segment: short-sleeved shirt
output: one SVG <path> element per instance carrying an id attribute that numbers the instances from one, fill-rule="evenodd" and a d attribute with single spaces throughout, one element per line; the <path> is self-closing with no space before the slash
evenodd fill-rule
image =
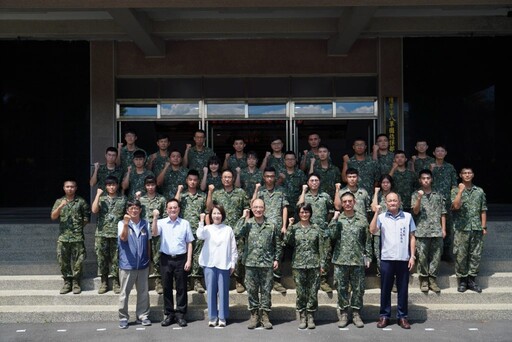
<path id="1" fill-rule="evenodd" d="M 417 187 L 418 182 L 416 174 L 412 171 L 407 169 L 403 171 L 395 170 L 393 175 L 394 185 L 394 191 L 400 195 L 402 205 L 406 210 L 410 210 L 411 198 L 412 194 Z"/>
<path id="2" fill-rule="evenodd" d="M 156 209 L 160 212 L 160 217 L 162 218 L 167 217 L 166 206 L 166 200 L 164 196 L 157 194 L 151 199 L 147 194 L 140 197 L 140 201 L 142 205 L 141 219 L 142 218 L 149 222 L 149 226 L 151 227 L 153 220 L 153 216 L 152 212 Z"/>
<path id="3" fill-rule="evenodd" d="M 424 194 L 421 199 L 420 206 L 420 211 L 418 215 L 413 215 L 416 226 L 415 237 L 424 237 L 428 238 L 433 237 L 442 237 L 442 231 L 441 218 L 443 214 L 446 214 L 446 207 L 444 198 L 438 193 L 433 191 L 429 194 Z M 414 207 L 419 195 L 417 190 L 412 194 L 411 203 L 411 207 Z"/>
<path id="4" fill-rule="evenodd" d="M 126 211 L 127 198 L 124 196 L 111 197 L 107 195 L 100 195 L 98 203 L 99 208 L 95 236 L 109 238 L 117 238 L 117 229 L 119 221 L 121 221 Z"/>
<path id="5" fill-rule="evenodd" d="M 205 193 L 201 191 L 198 191 L 194 194 L 192 194 L 188 191 L 184 191 L 186 192 L 181 193 L 180 200 L 180 207 L 181 205 L 180 216 L 189 222 L 193 233 L 195 234 L 199 224 L 200 214 L 206 212 L 206 201 L 207 197 Z"/>
<path id="6" fill-rule="evenodd" d="M 368 237 L 369 231 L 369 225 L 366 216 L 355 212 L 354 216 L 348 218 L 343 211 L 337 220 L 330 221 L 326 235 L 334 242 L 334 247 L 332 255 L 332 263 L 337 265 L 356 266 L 365 266 L 364 255 L 370 255 L 369 241 Z"/>
<path id="7" fill-rule="evenodd" d="M 293 173 L 289 173 L 286 171 L 284 171 L 285 179 L 283 183 L 283 187 L 285 188 L 289 203 L 294 207 L 297 203 L 299 198 L 302 191 L 302 186 L 306 183 L 307 179 L 305 174 L 301 169 L 296 168 Z"/>
<path id="8" fill-rule="evenodd" d="M 236 168 L 239 167 L 240 169 L 244 169 L 248 166 L 247 162 L 247 158 L 246 154 L 243 154 L 242 158 L 237 158 L 235 153 L 229 157 L 228 162 L 228 169 L 230 169 L 235 175 L 236 173 Z"/>
<path id="9" fill-rule="evenodd" d="M 341 173 L 339 168 L 331 163 L 330 162 L 327 168 L 322 168 L 319 163 L 314 169 L 314 172 L 318 174 L 321 180 L 320 185 L 320 191 L 326 192 L 332 198 L 334 198 L 335 192 L 335 184 L 341 182 Z"/>
<path id="10" fill-rule="evenodd" d="M 136 169 L 132 168 L 131 172 L 129 176 L 129 186 L 128 191 L 125 195 L 130 199 L 135 199 L 135 193 L 139 191 L 144 195 L 146 191 L 144 184 L 145 178 L 149 176 L 154 177 L 154 173 L 150 170 L 144 169 L 142 173 L 137 173 Z"/>
<path id="11" fill-rule="evenodd" d="M 189 170 L 185 167 L 181 167 L 177 170 L 173 170 L 172 167 L 169 167 L 166 172 L 164 176 L 164 181 L 162 187 L 162 193 L 167 200 L 171 199 L 175 197 L 177 191 L 178 185 L 183 185 L 185 191 L 187 187 L 186 184 L 186 178 Z"/>
<path id="12" fill-rule="evenodd" d="M 233 188 L 233 190 L 228 193 L 225 189 L 215 190 L 212 195 L 212 201 L 221 205 L 224 207 L 226 213 L 225 224 L 229 226 L 234 227 L 240 217 L 242 216 L 243 210 L 249 208 L 249 199 L 244 190 L 237 188 Z"/>
<path id="13" fill-rule="evenodd" d="M 267 159 L 267 167 L 273 167 L 276 171 L 276 176 L 279 176 L 280 172 L 281 173 L 285 174 L 286 170 L 284 159 L 284 154 L 282 154 L 282 156 L 278 158 L 271 154 Z"/>
<path id="14" fill-rule="evenodd" d="M 309 203 L 312 207 L 313 213 L 310 219 L 312 223 L 317 224 L 320 229 L 327 229 L 327 223 L 328 215 L 333 212 L 334 208 L 333 202 L 330 196 L 325 192 L 320 192 L 315 196 L 308 190 L 305 194 L 305 203 Z"/>
<path id="15" fill-rule="evenodd" d="M 282 217 L 284 208 L 289 205 L 285 191 L 284 187 L 277 186 L 270 190 L 263 186 L 258 190 L 257 198 L 262 199 L 265 204 L 265 218 L 272 223 L 276 225 L 279 229 L 282 227 L 283 223 Z"/>
<path id="16" fill-rule="evenodd" d="M 340 199 L 346 192 L 349 192 L 353 194 L 356 200 L 354 208 L 355 211 L 363 215 L 367 215 L 371 210 L 370 202 L 370 198 L 368 192 L 363 188 L 359 188 L 354 191 L 351 191 L 348 186 L 346 186 L 339 191 L 339 195 Z"/>
<path id="17" fill-rule="evenodd" d="M 115 166 L 114 169 L 109 169 L 106 164 L 104 164 L 99 166 L 97 173 L 97 187 L 105 191 L 106 190 L 105 185 L 105 181 L 108 176 L 113 176 L 117 178 L 119 184 L 120 183 L 121 183 L 123 175 L 123 170 L 121 166 Z"/>
<path id="18" fill-rule="evenodd" d="M 364 160 L 357 160 L 355 156 L 352 156 L 349 160 L 347 164 L 347 168 L 355 168 L 358 172 L 358 186 L 365 189 L 368 193 L 372 193 L 374 188 L 374 184 L 379 180 L 380 176 L 380 171 L 377 162 L 373 160 L 370 156 L 366 156 Z"/>
<path id="19" fill-rule="evenodd" d="M 155 176 L 158 176 L 164 168 L 166 163 L 169 162 L 169 155 L 164 156 L 160 155 L 159 151 L 155 152 L 156 156 L 152 163 L 152 167 L 151 171 L 153 172 Z"/>
<path id="20" fill-rule="evenodd" d="M 145 151 L 139 147 L 135 147 L 134 151 L 129 151 L 127 147 L 125 145 L 121 150 L 120 157 L 121 165 L 123 172 L 123 174 L 127 172 L 128 166 L 130 166 L 134 167 L 133 160 L 133 156 L 134 152 L 139 150 L 144 152 L 147 155 Z"/>
<path id="21" fill-rule="evenodd" d="M 385 155 L 381 154 L 378 154 L 378 158 L 377 160 L 378 168 L 381 176 L 382 175 L 389 174 L 389 173 L 392 168 L 394 160 L 394 153 L 389 151 Z"/>
<path id="22" fill-rule="evenodd" d="M 434 163 L 435 163 L 435 159 L 433 157 L 427 156 L 424 158 L 416 158 L 416 160 L 414 162 L 414 169 L 416 174 L 419 175 L 419 172 L 425 169 L 431 170 L 430 169 L 430 165 Z"/>
<path id="23" fill-rule="evenodd" d="M 207 175 L 206 188 L 208 188 L 210 184 L 213 184 L 215 188 L 215 190 L 219 190 L 223 188 L 222 179 L 220 174 L 219 174 L 215 177 L 213 177 L 211 173 L 208 173 Z"/>
<path id="24" fill-rule="evenodd" d="M 244 190 L 249 198 L 252 198 L 257 183 L 262 183 L 263 175 L 262 171 L 257 168 L 251 173 L 249 169 L 247 168 L 241 170 L 240 177 L 241 188 Z"/>
<path id="25" fill-rule="evenodd" d="M 58 242 L 80 242 L 84 241 L 84 232 L 83 230 L 85 226 L 89 221 L 91 212 L 88 204 L 81 196 L 75 196 L 74 199 L 61 209 L 59 217 L 59 231 Z M 64 196 L 56 200 L 52 209 L 53 212 L 67 197 Z"/>
<path id="26" fill-rule="evenodd" d="M 200 175 L 200 180 L 203 175 L 203 168 L 208 166 L 208 162 L 209 158 L 215 155 L 212 149 L 208 147 L 203 147 L 202 151 L 197 150 L 197 146 L 192 146 L 188 151 L 188 168 L 193 169 L 198 171 Z"/>
<path id="27" fill-rule="evenodd" d="M 444 198 L 447 206 L 447 211 L 451 205 L 451 190 L 453 187 L 457 187 L 457 174 L 455 169 L 453 165 L 444 161 L 441 166 L 437 166 L 432 169 L 432 189 L 437 192 L 441 194 Z"/>
<path id="28" fill-rule="evenodd" d="M 416 232 L 416 227 L 411 214 L 400 210 L 396 216 L 387 211 L 378 215 L 377 220 L 377 226 L 380 230 L 381 234 L 381 260 L 400 261 L 408 261 L 410 258 L 410 234 Z"/>
<path id="29" fill-rule="evenodd" d="M 481 214 L 483 211 L 487 211 L 487 206 L 486 195 L 482 188 L 473 185 L 470 189 L 465 189 L 462 193 L 462 199 L 461 197 L 462 204 L 460 209 L 452 211 L 453 215 L 454 227 L 455 230 L 464 231 L 469 231 L 473 230 L 480 231 L 482 230 Z M 458 188 L 453 188 L 451 194 L 451 200 L 454 200 L 458 192 Z"/>
<path id="30" fill-rule="evenodd" d="M 161 243 L 160 252 L 170 255 L 178 255 L 187 253 L 187 243 L 194 241 L 193 234 L 189 222 L 179 217 L 173 222 L 168 216 L 167 218 L 159 219 L 157 225 L 158 233 Z"/>

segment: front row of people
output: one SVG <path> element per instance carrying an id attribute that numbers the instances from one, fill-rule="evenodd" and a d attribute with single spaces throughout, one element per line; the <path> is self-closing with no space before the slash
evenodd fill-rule
<path id="1" fill-rule="evenodd" d="M 296 287 L 296 307 L 300 317 L 299 329 L 315 328 L 314 313 L 317 309 L 321 274 L 328 264 L 326 238 L 333 247 L 331 261 L 334 266 L 334 277 L 338 295 L 338 327 L 342 328 L 348 325 L 350 312 L 355 326 L 361 328 L 364 324 L 361 313 L 365 288 L 365 267 L 369 267 L 369 257 L 372 248 L 370 234 L 380 233 L 380 246 L 381 300 L 378 327 L 383 328 L 389 324 L 391 313 L 391 290 L 395 281 L 398 294 L 397 316 L 399 326 L 410 330 L 408 319 L 408 292 L 409 274 L 416 262 L 416 226 L 411 214 L 401 210 L 400 196 L 392 191 L 385 196 L 385 211 L 378 205 L 369 224 L 366 216 L 353 209 L 357 200 L 352 192 L 341 193 L 341 210 L 336 212 L 327 227 L 322 228 L 311 221 L 313 210 L 311 204 L 305 202 L 298 206 L 298 223 L 290 217 L 288 227 L 283 237 L 279 228 L 265 219 L 265 202 L 257 198 L 252 201 L 251 210 L 246 209 L 233 228 L 223 223 L 227 214 L 222 206 L 215 203 L 207 221 L 205 213 L 201 215 L 195 236 L 204 242 L 198 261 L 204 272 L 207 294 L 209 325 L 224 327 L 229 316 L 229 292 L 230 276 L 235 270 L 239 256 L 245 267 L 245 285 L 247 290 L 250 314 L 249 330 L 261 326 L 266 329 L 273 328 L 269 318 L 274 272 L 280 265 L 283 243 L 293 247 L 292 272 Z M 161 218 L 158 208 L 152 211 L 151 224 L 142 215 L 143 206 L 139 200 L 128 200 L 124 218 L 117 223 L 117 231 L 119 278 L 119 328 L 128 328 L 128 297 L 134 285 L 137 291 L 136 321 L 144 325 L 150 325 L 148 283 L 151 255 L 151 240 L 159 236 L 160 266 L 164 300 L 164 319 L 160 325 L 167 326 L 175 323 L 183 327 L 187 325 L 185 318 L 187 310 L 187 276 L 192 267 L 194 234 L 188 221 L 179 217 L 180 201 L 171 198 L 165 206 L 167 217 Z M 480 255 L 473 255 L 473 251 L 481 253 L 481 236 L 486 233 L 486 200 L 482 189 L 472 185 L 473 173 L 469 167 L 461 170 L 462 183 L 452 191 L 454 206 L 461 218 L 456 221 L 456 239 L 461 252 L 456 253 L 456 273 L 460 280 L 459 292 L 463 286 L 481 291 L 475 281 Z M 85 250 L 83 228 L 88 221 L 90 213 L 87 203 L 76 194 L 76 182 L 67 180 L 64 184 L 65 196 L 56 201 L 51 214 L 52 220 L 60 219 L 60 232 L 58 242 L 58 256 L 65 285 L 60 293 L 80 293 L 80 281 Z M 105 232 L 104 236 L 96 236 L 96 247 L 107 248 L 112 237 Z M 237 242 L 244 239 L 243 254 L 238 256 Z M 96 213 L 102 205 L 96 197 L 92 210 Z M 108 277 L 108 266 L 103 266 L 102 276 Z M 176 284 L 176 306 L 173 300 L 173 284 Z M 421 281 L 428 281 L 428 275 L 422 276 Z M 429 198 L 427 193 L 422 191 L 419 195 Z M 110 206 L 116 203 L 111 201 L 105 204 Z"/>

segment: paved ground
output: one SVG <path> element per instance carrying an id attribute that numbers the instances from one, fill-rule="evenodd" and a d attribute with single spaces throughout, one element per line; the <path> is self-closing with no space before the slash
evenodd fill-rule
<path id="1" fill-rule="evenodd" d="M 338 329 L 334 322 L 320 322 L 315 330 L 297 330 L 297 321 L 289 322 L 278 322 L 274 325 L 274 329 L 269 331 L 259 328 L 255 330 L 247 330 L 245 321 L 230 322 L 226 328 L 208 328 L 205 321 L 189 322 L 189 326 L 185 328 L 180 328 L 174 325 L 165 328 L 156 323 L 149 327 L 131 324 L 127 330 L 118 329 L 116 321 L 104 322 L 29 324 L 0 324 L 0 341 L 107 341 L 111 342 L 118 341 L 126 342 L 133 341 L 206 341 L 210 342 L 219 341 L 292 341 L 296 342 L 305 341 L 396 341 L 448 341 L 453 342 L 462 341 L 466 342 L 481 341 L 489 342 L 498 341 L 512 341 L 512 327 L 509 321 L 496 321 L 490 322 L 472 321 L 446 320 L 442 321 L 412 322 L 412 330 L 403 330 L 394 323 L 384 330 L 376 328 L 376 322 L 367 323 L 364 329 L 358 329 L 351 325 L 345 329 Z"/>

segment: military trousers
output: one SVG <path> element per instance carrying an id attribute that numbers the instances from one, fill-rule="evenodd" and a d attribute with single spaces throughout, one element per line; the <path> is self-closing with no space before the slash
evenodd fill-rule
<path id="1" fill-rule="evenodd" d="M 463 278 L 469 276 L 476 276 L 479 272 L 481 257 L 483 249 L 483 231 L 474 230 L 470 231 L 455 231 L 453 252 L 455 256 L 455 273 L 458 278 Z"/>
<path id="2" fill-rule="evenodd" d="M 57 258 L 63 278 L 68 279 L 72 278 L 78 281 L 81 279 L 83 271 L 83 263 L 86 258 L 86 252 L 85 245 L 83 241 L 77 242 L 63 242 L 57 241 Z"/>
<path id="3" fill-rule="evenodd" d="M 309 312 L 313 312 L 317 310 L 318 306 L 318 293 L 320 286 L 320 268 L 315 268 L 301 269 L 293 268 L 292 271 L 293 276 L 296 287 L 296 307 L 297 311 L 301 312 L 305 310 Z"/>
<path id="4" fill-rule="evenodd" d="M 98 268 L 98 272 L 100 276 L 109 276 L 116 278 L 118 277 L 118 241 L 117 237 L 115 238 L 95 236 L 95 249 L 97 257 Z"/>
<path id="5" fill-rule="evenodd" d="M 338 300 L 338 308 L 343 310 L 349 307 L 360 310 L 363 306 L 363 300 L 365 289 L 365 271 L 364 266 L 359 266 L 339 265 L 335 264 L 334 271 L 334 278 L 337 284 Z"/>
<path id="6" fill-rule="evenodd" d="M 443 237 L 416 237 L 417 268 L 417 271 L 421 277 L 437 277 L 438 275 L 439 267 L 443 250 Z"/>
<path id="7" fill-rule="evenodd" d="M 273 272 L 272 267 L 251 267 L 245 266 L 245 285 L 248 295 L 248 309 L 252 311 L 253 310 L 261 309 L 265 311 L 271 311 L 271 293 L 273 286 Z"/>

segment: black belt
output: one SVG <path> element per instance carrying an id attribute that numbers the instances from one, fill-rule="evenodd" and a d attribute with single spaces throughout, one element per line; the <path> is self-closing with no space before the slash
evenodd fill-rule
<path id="1" fill-rule="evenodd" d="M 172 259 L 180 259 L 186 257 L 187 254 L 185 253 L 181 254 L 171 255 L 165 253 L 161 253 L 163 254 L 169 258 Z"/>

